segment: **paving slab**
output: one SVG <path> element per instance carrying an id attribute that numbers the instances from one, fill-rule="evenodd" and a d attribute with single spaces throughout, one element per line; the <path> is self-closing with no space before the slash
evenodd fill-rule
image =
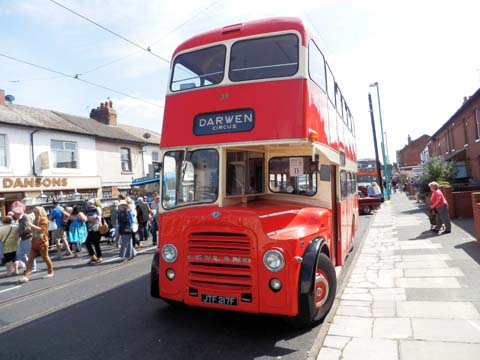
<path id="1" fill-rule="evenodd" d="M 450 342 L 476 343 L 480 344 L 480 320 L 435 319 L 420 319 L 412 318 L 413 338 L 420 340 L 426 340 Z"/>
<path id="2" fill-rule="evenodd" d="M 397 341 L 384 339 L 353 338 L 346 346 L 342 354 L 342 360 L 398 360 L 398 346 Z"/>
<path id="3" fill-rule="evenodd" d="M 400 360 L 453 360 L 478 360 L 480 355 L 480 344 L 467 344 L 444 342 L 418 341 L 410 340 L 400 340 L 399 350 L 400 356 Z"/>
<path id="4" fill-rule="evenodd" d="M 469 302 L 457 302 L 435 301 L 407 301 L 403 302 L 397 302 L 397 315 L 400 317 L 420 318 L 443 319 L 480 319 L 480 314 L 474 305 Z"/>

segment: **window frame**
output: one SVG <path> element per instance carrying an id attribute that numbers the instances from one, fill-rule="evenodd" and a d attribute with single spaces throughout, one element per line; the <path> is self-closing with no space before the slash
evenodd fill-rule
<path id="1" fill-rule="evenodd" d="M 279 159 L 301 158 L 305 160 L 306 159 L 311 159 L 311 156 L 290 156 L 275 156 L 268 159 L 267 169 L 267 173 L 268 191 L 274 194 L 282 194 L 300 196 L 313 197 L 318 194 L 319 188 L 319 183 L 320 179 L 318 165 L 314 170 L 310 172 L 305 172 L 302 176 L 312 176 L 312 184 L 314 184 L 314 191 L 307 193 L 306 189 L 303 193 L 299 193 L 284 191 L 275 191 L 271 186 L 271 182 L 270 178 L 273 174 L 277 178 L 280 176 L 281 181 L 287 184 L 290 178 L 297 178 L 285 172 L 279 173 L 273 172 L 271 169 L 271 164 L 272 160 Z"/>
<path id="2" fill-rule="evenodd" d="M 50 139 L 50 149 L 52 160 L 52 168 L 57 169 L 78 169 L 80 168 L 79 163 L 79 159 L 78 142 L 69 140 L 64 140 Z M 66 144 L 73 144 L 75 145 L 75 149 L 73 151 L 74 157 L 75 167 L 58 167 L 57 165 L 58 163 L 56 153 L 59 152 L 64 152 L 64 153 L 68 152 L 72 153 L 72 150 L 64 148 Z M 62 143 L 62 149 L 57 149 L 53 148 L 53 142 Z"/>
<path id="3" fill-rule="evenodd" d="M 318 86 L 319 86 L 322 91 L 326 93 L 327 91 L 327 82 L 326 61 L 324 55 L 316 44 L 313 40 L 313 39 L 309 41 L 308 54 L 308 71 L 310 79 Z M 323 63 L 323 84 L 321 84 L 317 81 L 315 79 L 313 75 L 312 77 L 312 65 L 311 60 L 313 57 L 312 55 L 315 51 L 320 57 Z"/>
<path id="4" fill-rule="evenodd" d="M 129 173 L 133 172 L 132 168 L 132 164 L 131 149 L 126 147 L 120 147 L 120 152 L 121 168 L 121 172 L 124 173 Z M 125 160 L 124 161 L 122 151 L 125 150 L 127 151 L 128 159 L 128 160 Z M 130 168 L 125 170 L 123 167 L 123 163 L 126 161 L 129 167 Z"/>
<path id="5" fill-rule="evenodd" d="M 237 41 L 231 44 L 229 48 L 228 69 L 228 80 L 233 83 L 239 83 L 243 82 L 264 80 L 284 78 L 289 78 L 298 74 L 300 67 L 300 56 L 301 40 L 297 34 L 292 32 L 286 33 L 252 38 L 248 38 Z M 277 76 L 259 77 L 253 77 L 245 78 L 237 80 L 232 79 L 232 56 L 234 56 L 235 46 L 243 43 L 283 37 L 287 37 L 288 36 L 293 36 L 297 41 L 296 64 L 295 70 L 287 75 L 282 74 Z"/>
<path id="6" fill-rule="evenodd" d="M 4 143 L 2 146 L 0 143 L 0 148 L 3 147 L 4 147 L 4 158 L 5 164 L 3 167 L 0 163 L 0 168 L 4 168 L 5 169 L 9 167 L 9 152 L 8 139 L 8 135 L 6 134 L 1 133 L 0 136 L 3 136 L 4 138 Z"/>
<path id="7" fill-rule="evenodd" d="M 480 138 L 480 109 L 476 108 L 475 107 L 474 114 L 475 121 L 476 127 L 476 140 L 479 140 Z"/>
<path id="8" fill-rule="evenodd" d="M 169 88 L 172 93 L 176 93 L 191 90 L 204 88 L 221 84 L 225 80 L 226 66 L 226 62 L 228 50 L 227 46 L 224 44 L 215 44 L 217 45 L 209 46 L 205 47 L 191 51 L 181 53 L 176 56 L 171 69 L 171 75 L 169 83 Z M 174 81 L 176 66 L 179 65 L 186 67 L 177 61 L 186 55 L 197 53 L 211 49 L 216 48 L 223 48 L 223 72 L 221 78 L 218 82 L 210 84 L 190 87 L 182 89 L 179 84 L 179 89 L 174 90 L 173 85 L 178 82 L 186 80 L 195 79 L 200 79 L 206 75 L 194 76 L 190 78 L 186 78 L 181 80 Z M 191 72 L 191 70 L 187 69 L 188 70 Z"/>

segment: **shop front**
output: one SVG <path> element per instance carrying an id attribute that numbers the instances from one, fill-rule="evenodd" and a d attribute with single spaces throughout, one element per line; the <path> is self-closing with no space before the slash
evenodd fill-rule
<path id="1" fill-rule="evenodd" d="M 91 177 L 11 177 L 0 177 L 0 218 L 4 217 L 10 209 L 11 205 L 14 201 L 21 200 L 28 206 L 34 206 L 38 205 L 45 206 L 49 206 L 55 198 L 58 202 L 84 201 L 90 198 L 95 198 L 99 197 L 101 190 L 101 178 L 97 176 Z"/>

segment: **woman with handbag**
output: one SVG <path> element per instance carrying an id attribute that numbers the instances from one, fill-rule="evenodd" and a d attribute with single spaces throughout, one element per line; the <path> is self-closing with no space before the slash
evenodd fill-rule
<path id="1" fill-rule="evenodd" d="M 75 206 L 72 211 L 70 217 L 68 221 L 68 229 L 67 233 L 68 235 L 68 240 L 73 249 L 74 257 L 78 257 L 78 252 L 80 252 L 83 244 L 86 240 L 88 234 L 86 225 L 87 217 L 83 213 L 79 211 L 79 207 Z"/>
<path id="2" fill-rule="evenodd" d="M 25 275 L 19 281 L 21 284 L 29 281 L 34 259 L 40 254 L 47 266 L 48 272 L 43 278 L 48 278 L 53 277 L 54 273 L 53 270 L 53 266 L 48 254 L 48 218 L 45 209 L 40 206 L 36 206 L 33 211 L 35 215 L 35 220 L 31 226 L 33 231 L 32 234 L 32 242 Z"/>
<path id="3" fill-rule="evenodd" d="M 5 259 L 5 264 L 6 268 L 7 276 L 18 275 L 18 261 L 16 261 L 16 253 L 19 242 L 19 237 L 16 228 L 16 226 L 12 224 L 12 216 L 7 216 L 3 221 L 4 226 L 0 227 L 0 239 L 3 245 L 3 255 Z"/>

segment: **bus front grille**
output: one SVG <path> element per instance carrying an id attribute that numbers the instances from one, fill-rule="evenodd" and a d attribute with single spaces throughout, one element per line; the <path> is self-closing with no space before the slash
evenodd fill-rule
<path id="1" fill-rule="evenodd" d="M 187 259 L 188 279 L 191 286 L 223 290 L 249 290 L 252 286 L 252 267 L 253 263 L 252 254 L 252 240 L 248 235 L 241 233 L 219 232 L 196 232 L 188 235 L 188 252 Z"/>

